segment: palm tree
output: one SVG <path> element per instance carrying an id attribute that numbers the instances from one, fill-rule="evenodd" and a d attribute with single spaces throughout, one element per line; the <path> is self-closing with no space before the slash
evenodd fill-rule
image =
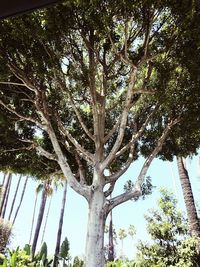
<path id="1" fill-rule="evenodd" d="M 184 167 L 184 162 L 182 157 L 178 156 L 177 159 L 177 163 L 179 175 L 180 180 L 183 193 L 184 199 L 185 204 L 187 213 L 189 228 L 190 231 L 192 236 L 199 237 L 200 237 L 200 226 L 198 218 L 196 209 L 193 195 L 189 177 L 188 172 L 185 166 Z"/>
<path id="2" fill-rule="evenodd" d="M 50 181 L 48 180 L 44 182 L 44 186 L 43 187 L 41 201 L 38 216 L 35 231 L 33 240 L 32 245 L 32 258 L 34 258 L 35 253 L 37 244 L 40 231 L 43 219 L 46 204 L 47 196 L 48 192 L 50 188 L 49 183 L 50 185 Z"/>
<path id="3" fill-rule="evenodd" d="M 56 267 L 58 262 L 58 256 L 60 249 L 61 238 L 62 232 L 63 222 L 65 207 L 67 191 L 67 180 L 66 180 L 64 185 L 64 189 L 63 194 L 62 203 L 60 212 L 59 227 L 58 225 L 57 238 L 55 252 L 54 258 L 53 267 Z"/>
<path id="4" fill-rule="evenodd" d="M 31 227 L 29 240 L 29 244 L 31 244 L 32 235 L 33 231 L 34 221 L 35 223 L 35 217 L 36 209 L 38 198 L 38 193 L 42 190 L 43 186 L 43 184 L 39 184 L 36 189 L 36 190 L 34 205 L 32 218 Z"/>
<path id="5" fill-rule="evenodd" d="M 47 210 L 46 217 L 45 216 L 45 221 L 43 231 L 42 233 L 41 244 L 43 244 L 44 238 L 45 233 L 48 219 L 51 205 L 52 201 L 53 193 L 51 193 L 49 203 Z"/>
<path id="6" fill-rule="evenodd" d="M 109 224 L 108 235 L 109 239 L 108 248 L 108 261 L 114 261 L 114 246 L 113 233 L 114 235 L 113 230 L 113 225 L 112 214 L 112 210 L 110 213 L 110 219 Z"/>
<path id="7" fill-rule="evenodd" d="M 12 177 L 12 175 L 11 175 L 9 180 L 8 185 L 6 192 L 5 200 L 3 209 L 2 214 L 2 218 L 5 218 L 6 211 L 9 197 L 11 185 Z"/>
<path id="8" fill-rule="evenodd" d="M 6 173 L 3 174 L 3 179 L 1 185 L 5 185 L 4 184 L 6 177 Z"/>
<path id="9" fill-rule="evenodd" d="M 8 220 L 10 220 L 14 207 L 14 206 L 16 199 L 19 187 L 21 181 L 22 175 L 19 176 L 21 177 L 19 177 L 15 192 L 11 206 L 10 212 L 8 218 Z"/>
<path id="10" fill-rule="evenodd" d="M 1 199 L 2 199 L 0 207 L 0 214 L 1 218 L 3 215 L 3 211 L 6 199 L 7 191 L 9 187 L 10 180 L 12 175 L 9 171 L 6 176 L 7 176 L 4 181 L 5 181 L 3 184 L 2 191 L 3 191 Z M 5 186 L 4 184 L 5 182 Z"/>
<path id="11" fill-rule="evenodd" d="M 120 228 L 118 234 L 119 238 L 121 241 L 121 256 L 124 261 L 123 245 L 123 242 L 124 240 L 127 236 L 126 230 L 122 228 Z"/>
<path id="12" fill-rule="evenodd" d="M 12 223 L 14 225 L 15 222 L 20 208 L 23 200 L 27 184 L 28 180 L 28 176 L 27 176 L 24 183 L 23 189 L 21 195 L 20 201 L 16 210 Z"/>

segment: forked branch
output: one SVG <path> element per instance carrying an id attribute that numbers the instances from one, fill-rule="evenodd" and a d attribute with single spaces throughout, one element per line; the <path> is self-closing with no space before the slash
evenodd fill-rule
<path id="1" fill-rule="evenodd" d="M 150 165 L 151 164 L 153 160 L 162 148 L 163 144 L 165 141 L 170 132 L 172 127 L 180 121 L 180 119 L 175 119 L 171 121 L 170 121 L 164 130 L 161 136 L 158 141 L 156 146 L 152 152 L 147 158 L 144 163 L 142 169 L 132 190 L 124 193 L 115 197 L 111 199 L 109 204 L 108 211 L 109 212 L 115 207 L 137 196 L 141 196 L 142 192 L 141 188 Z"/>

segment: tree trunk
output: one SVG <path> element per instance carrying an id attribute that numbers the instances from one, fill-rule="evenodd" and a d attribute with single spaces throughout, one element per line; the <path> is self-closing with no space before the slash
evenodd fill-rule
<path id="1" fill-rule="evenodd" d="M 8 187 L 7 188 L 6 192 L 5 201 L 2 213 L 2 218 L 6 218 L 5 217 L 7 206 L 8 200 L 10 191 L 12 178 L 12 174 L 9 179 Z"/>
<path id="2" fill-rule="evenodd" d="M 11 173 L 8 173 L 7 176 L 7 178 L 5 182 L 5 187 L 3 183 L 3 186 L 2 191 L 3 191 L 1 199 L 0 213 L 0 217 L 2 217 L 3 208 L 5 203 L 7 191 L 9 185 L 9 181 L 11 176 Z"/>
<path id="3" fill-rule="evenodd" d="M 60 246 L 62 233 L 63 222 L 65 207 L 67 191 L 67 181 L 66 179 L 65 184 L 63 194 L 62 204 L 60 213 L 59 228 L 58 226 L 57 238 L 55 252 L 54 258 L 53 267 L 56 267 L 58 262 L 58 255 L 60 250 Z"/>
<path id="4" fill-rule="evenodd" d="M 100 267 L 104 267 L 105 262 L 104 251 L 104 237 L 105 223 L 106 217 L 104 209 L 105 198 L 104 195 L 103 190 L 101 190 L 95 189 L 92 193 L 91 197 L 89 201 L 88 225 L 87 230 L 86 245 L 85 254 L 85 258 L 84 267 L 93 267 L 97 266 Z"/>
<path id="5" fill-rule="evenodd" d="M 47 194 L 45 186 L 44 187 L 44 188 L 42 192 L 42 196 L 41 201 L 39 212 L 36 226 L 34 237 L 32 245 L 32 260 L 34 257 L 35 253 L 38 239 L 41 226 L 43 218 L 46 202 L 47 198 Z"/>
<path id="6" fill-rule="evenodd" d="M 28 175 L 25 180 L 23 189 L 21 195 L 20 201 L 15 213 L 15 214 L 12 224 L 14 224 L 18 214 L 20 208 L 23 200 L 26 188 L 26 187 L 28 180 Z"/>
<path id="7" fill-rule="evenodd" d="M 108 251 L 108 261 L 114 261 L 114 249 L 113 234 L 113 229 L 112 214 L 112 210 L 110 213 L 109 231 L 108 234 L 109 234 L 109 238 Z"/>
<path id="8" fill-rule="evenodd" d="M 52 198 L 53 197 L 51 194 L 48 207 L 45 219 L 43 231 L 42 233 L 41 244 L 42 245 L 44 240 L 44 236 L 46 231 L 46 228 L 48 220 L 50 210 L 51 206 Z"/>
<path id="9" fill-rule="evenodd" d="M 184 165 L 182 157 L 177 157 L 177 162 L 180 180 L 184 198 L 185 203 L 186 207 L 187 214 L 189 226 L 189 230 L 190 230 L 192 236 L 199 237 L 200 237 L 200 226 L 197 214 L 193 196 L 192 190 L 190 182 L 188 173 Z"/>
<path id="10" fill-rule="evenodd" d="M 1 185 L 3 186 L 6 178 L 6 173 L 4 173 L 3 178 Z"/>
<path id="11" fill-rule="evenodd" d="M 11 206 L 10 213 L 8 219 L 9 220 L 10 220 L 13 210 L 17 195 L 19 187 L 21 181 L 22 175 L 20 175 L 16 188 L 15 192 Z"/>
<path id="12" fill-rule="evenodd" d="M 29 240 L 29 244 L 31 244 L 32 235 L 35 218 L 35 215 L 37 203 L 38 198 L 38 194 L 36 191 L 36 194 L 34 204 L 33 214 L 32 218 L 31 227 Z"/>

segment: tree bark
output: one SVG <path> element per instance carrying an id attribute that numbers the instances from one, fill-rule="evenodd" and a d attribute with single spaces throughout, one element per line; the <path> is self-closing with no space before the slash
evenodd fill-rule
<path id="1" fill-rule="evenodd" d="M 16 211 L 15 214 L 12 224 L 14 224 L 18 214 L 20 208 L 23 200 L 26 188 L 26 187 L 28 180 L 28 175 L 25 180 L 23 189 L 21 195 L 20 201 Z"/>
<path id="2" fill-rule="evenodd" d="M 3 186 L 6 178 L 6 173 L 4 173 L 3 178 L 1 185 L 2 186 Z"/>
<path id="3" fill-rule="evenodd" d="M 43 243 L 46 230 L 47 222 L 48 222 L 49 214 L 51 206 L 52 198 L 53 197 L 51 194 L 48 207 L 45 219 L 43 231 L 42 233 L 41 244 L 42 246 Z"/>
<path id="4" fill-rule="evenodd" d="M 196 237 L 200 237 L 200 226 L 197 214 L 193 196 L 192 190 L 190 182 L 188 173 L 184 165 L 182 157 L 177 157 L 177 161 L 179 176 L 183 193 L 187 214 L 189 226 L 189 230 L 190 230 L 192 236 Z"/>
<path id="5" fill-rule="evenodd" d="M 2 191 L 3 191 L 1 200 L 0 215 L 2 217 L 3 208 L 5 203 L 7 190 L 9 185 L 9 181 L 11 176 L 11 173 L 8 173 L 7 176 L 7 178 L 5 182 L 5 187 L 3 183 L 3 186 Z"/>
<path id="6" fill-rule="evenodd" d="M 6 211 L 8 202 L 9 195 L 11 186 L 12 178 L 12 174 L 9 178 L 9 181 L 8 186 L 6 192 L 5 201 L 2 213 L 2 218 L 5 218 Z"/>
<path id="7" fill-rule="evenodd" d="M 112 214 L 112 210 L 110 213 L 109 231 L 108 234 L 109 234 L 109 238 L 108 251 L 108 261 L 114 261 L 114 249 L 113 234 L 113 227 Z"/>
<path id="8" fill-rule="evenodd" d="M 104 267 L 105 262 L 104 251 L 104 235 L 105 225 L 106 215 L 104 209 L 105 198 L 104 195 L 103 190 L 99 190 L 95 189 L 92 193 L 89 203 L 88 223 L 87 232 L 86 242 L 85 255 L 84 267 L 92 267 L 96 266 L 100 267 Z"/>
<path id="9" fill-rule="evenodd" d="M 8 220 L 10 220 L 13 210 L 17 195 L 19 187 L 21 181 L 22 175 L 20 175 L 16 188 L 15 192 L 11 206 L 11 207 L 9 215 Z"/>
<path id="10" fill-rule="evenodd" d="M 35 201 L 34 202 L 34 206 L 32 218 L 31 227 L 29 240 L 29 244 L 31 244 L 31 242 L 33 230 L 34 223 L 35 219 L 35 215 L 37 203 L 38 198 L 38 194 L 36 191 Z"/>
<path id="11" fill-rule="evenodd" d="M 34 237 L 32 245 L 32 260 L 34 257 L 35 253 L 38 239 L 41 226 L 43 218 L 46 202 L 47 198 L 47 194 L 45 186 L 44 187 L 44 188 L 42 192 L 42 196 L 41 201 L 39 212 L 36 226 Z"/>
<path id="12" fill-rule="evenodd" d="M 67 191 L 67 179 L 65 182 L 63 194 L 62 204 L 60 214 L 59 224 L 57 234 L 57 238 L 55 252 L 54 258 L 53 267 L 56 267 L 58 262 L 58 255 L 60 250 L 60 246 L 62 233 L 63 222 L 65 207 Z"/>

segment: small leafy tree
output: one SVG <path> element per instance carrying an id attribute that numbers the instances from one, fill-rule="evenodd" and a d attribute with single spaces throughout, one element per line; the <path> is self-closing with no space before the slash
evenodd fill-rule
<path id="1" fill-rule="evenodd" d="M 140 266 L 150 267 L 155 266 L 159 267 L 172 266 L 181 267 L 179 266 L 192 267 L 199 266 L 198 263 L 196 245 L 198 241 L 197 239 L 189 237 L 187 233 L 187 224 L 181 212 L 177 210 L 177 202 L 172 193 L 169 192 L 165 189 L 161 189 L 161 197 L 158 202 L 159 210 L 151 210 L 149 215 L 146 215 L 145 217 L 148 223 L 147 229 L 153 241 L 153 244 L 151 244 L 140 242 L 138 248 L 137 260 Z"/>
<path id="2" fill-rule="evenodd" d="M 77 256 L 76 256 L 73 261 L 73 263 L 72 267 L 83 267 L 83 260 L 81 259 Z"/>
<path id="3" fill-rule="evenodd" d="M 66 263 L 65 265 L 66 261 L 68 261 L 70 258 L 69 253 L 70 245 L 68 240 L 66 236 L 65 238 L 61 245 L 60 252 L 60 257 L 63 261 L 63 266 L 66 266 Z"/>

